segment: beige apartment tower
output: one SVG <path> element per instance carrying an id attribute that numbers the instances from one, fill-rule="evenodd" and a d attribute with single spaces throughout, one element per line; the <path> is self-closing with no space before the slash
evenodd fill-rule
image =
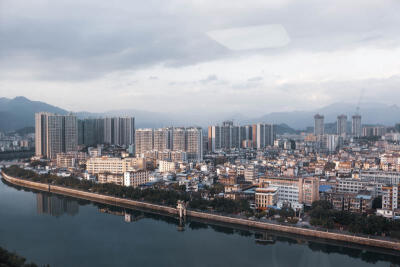
<path id="1" fill-rule="evenodd" d="M 154 150 L 153 149 L 153 129 L 148 128 L 146 129 L 137 129 L 135 132 L 135 142 L 136 142 L 135 146 L 136 150 L 136 154 L 142 154 L 148 151 Z"/>

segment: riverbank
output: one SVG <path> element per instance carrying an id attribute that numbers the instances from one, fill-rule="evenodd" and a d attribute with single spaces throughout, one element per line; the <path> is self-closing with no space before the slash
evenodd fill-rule
<path id="1" fill-rule="evenodd" d="M 206 220 L 226 223 L 234 225 L 239 225 L 257 229 L 268 230 L 318 238 L 352 243 L 361 245 L 387 249 L 396 251 L 400 251 L 400 242 L 396 242 L 362 237 L 336 233 L 327 232 L 302 228 L 248 220 L 246 219 L 236 218 L 201 212 L 187 210 L 187 216 L 198 218 Z M 3 178 L 10 183 L 21 186 L 48 192 L 89 200 L 105 204 L 109 204 L 127 208 L 133 208 L 137 207 L 147 209 L 154 210 L 170 214 L 178 215 L 178 209 L 176 208 L 148 203 L 126 199 L 92 193 L 74 189 L 34 182 L 13 177 L 10 176 L 2 172 Z"/>
<path id="2" fill-rule="evenodd" d="M 32 263 L 26 263 L 26 259 L 1 247 L 0 248 L 0 266 L 5 266 L 5 267 L 9 266 L 18 267 L 38 267 L 36 264 Z"/>

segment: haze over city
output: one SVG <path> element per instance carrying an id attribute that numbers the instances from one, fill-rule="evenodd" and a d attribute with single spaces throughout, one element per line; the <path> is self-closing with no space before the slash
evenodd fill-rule
<path id="1" fill-rule="evenodd" d="M 36 1 L 2 0 L 0 4 L 0 95 L 11 98 L 21 95 L 74 111 L 102 112 L 107 110 L 132 108 L 159 112 L 192 113 L 200 110 L 213 113 L 233 111 L 247 115 L 277 111 L 310 110 L 338 102 L 356 103 L 365 88 L 361 101 L 395 104 L 400 97 L 398 86 L 400 79 L 399 1 L 337 1 L 330 3 L 318 1 L 232 1 L 220 3 L 213 1 L 119 1 Z"/>

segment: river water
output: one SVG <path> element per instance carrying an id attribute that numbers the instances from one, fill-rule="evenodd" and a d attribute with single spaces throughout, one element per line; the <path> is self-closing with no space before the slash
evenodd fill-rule
<path id="1" fill-rule="evenodd" d="M 0 185 L 0 246 L 16 253 L 38 264 L 49 264 L 53 267 L 60 266 L 74 267 L 79 266 L 239 266 L 341 266 L 398 266 L 400 257 L 389 253 L 328 243 L 280 234 L 255 231 L 214 225 L 188 219 L 186 222 L 180 222 L 177 218 L 140 211 L 128 210 L 50 194 L 29 191 L 9 185 L 2 181 Z"/>

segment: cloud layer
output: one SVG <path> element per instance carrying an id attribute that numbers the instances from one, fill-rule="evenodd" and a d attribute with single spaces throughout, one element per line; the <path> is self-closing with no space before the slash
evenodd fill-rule
<path id="1" fill-rule="evenodd" d="M 128 108 L 175 112 L 237 112 L 246 114 L 299 109 L 308 109 L 340 101 L 350 102 L 358 98 L 362 88 L 366 88 L 365 101 L 377 101 L 394 104 L 394 99 L 399 99 L 400 55 L 400 2 L 395 0 L 341 1 L 330 2 L 313 0 L 309 1 L 276 0 L 268 1 L 254 0 L 244 1 L 174 0 L 170 1 L 154 0 L 145 1 L 65 0 L 52 1 L 48 0 L 29 1 L 15 0 L 2 0 L 0 4 L 0 96 L 12 97 L 18 95 L 23 95 L 74 110 L 102 111 L 111 109 Z M 288 34 L 291 41 L 283 46 L 264 48 L 256 45 L 261 40 L 269 40 L 270 36 L 247 35 L 239 44 L 249 49 L 238 51 L 232 50 L 209 37 L 208 33 L 224 29 L 250 29 L 262 25 L 280 25 Z"/>

